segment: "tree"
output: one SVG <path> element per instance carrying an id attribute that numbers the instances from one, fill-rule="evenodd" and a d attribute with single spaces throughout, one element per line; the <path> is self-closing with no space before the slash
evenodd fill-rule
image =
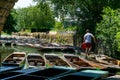
<path id="1" fill-rule="evenodd" d="M 16 15 L 16 11 L 13 9 L 12 11 L 11 9 L 9 16 L 8 16 L 5 24 L 3 30 L 5 33 L 11 34 L 12 32 L 16 32 L 15 25 L 16 27 L 16 21 L 14 17 Z"/>
<path id="2" fill-rule="evenodd" d="M 56 15 L 60 15 L 61 16 L 61 20 L 62 20 L 64 24 L 65 18 L 65 14 L 66 16 L 68 12 L 69 13 L 73 20 L 77 19 L 77 25 L 76 23 L 77 28 L 77 30 L 76 28 L 78 34 L 82 34 L 79 36 L 82 37 L 85 32 L 86 29 L 90 29 L 90 30 L 94 35 L 96 28 L 96 23 L 97 23 L 101 22 L 99 21 L 102 20 L 101 14 L 102 14 L 103 7 L 109 6 L 114 9 L 120 8 L 120 4 L 119 6 L 120 0 L 50 0 L 54 3 L 55 7 L 55 11 Z"/>
<path id="3" fill-rule="evenodd" d="M 101 20 L 101 22 L 97 24 L 96 32 L 97 36 L 97 38 L 102 39 L 102 44 L 105 44 L 104 47 L 105 45 L 105 48 L 109 51 L 105 53 L 108 53 L 108 55 L 114 55 L 117 50 L 118 49 L 119 49 L 118 45 L 117 45 L 119 42 L 118 36 L 119 38 L 118 33 L 120 30 L 120 23 L 119 18 L 120 20 L 120 14 L 119 10 L 114 10 L 109 7 L 105 8 L 104 8 L 103 12 L 104 14 L 102 16 L 103 20 Z M 116 38 L 117 36 L 117 40 Z"/>
<path id="4" fill-rule="evenodd" d="M 48 4 L 40 2 L 39 4 L 38 2 L 36 6 L 30 6 L 26 8 L 19 9 L 17 10 L 18 16 L 17 17 L 18 21 L 17 25 L 19 28 L 20 29 L 27 29 L 37 31 L 44 31 L 51 30 L 53 27 L 55 23 L 54 16 L 53 18 L 53 13 L 50 9 L 48 5 Z"/>
<path id="5" fill-rule="evenodd" d="M 117 44 L 118 48 L 117 46 L 117 51 L 119 51 L 120 53 L 120 32 L 117 32 L 116 37 L 115 35 L 116 38 Z"/>
<path id="6" fill-rule="evenodd" d="M 39 10 L 41 14 L 41 20 L 39 21 L 40 25 L 40 27 L 41 25 L 43 29 L 47 29 L 50 30 L 54 27 L 55 21 L 53 14 L 53 13 L 50 8 L 48 4 L 47 3 L 39 2 L 38 1 L 37 7 Z"/>

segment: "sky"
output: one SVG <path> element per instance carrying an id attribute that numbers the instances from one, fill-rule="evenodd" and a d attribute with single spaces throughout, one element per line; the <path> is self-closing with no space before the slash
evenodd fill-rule
<path id="1" fill-rule="evenodd" d="M 23 8 L 28 6 L 34 4 L 33 1 L 34 0 L 19 0 L 15 3 L 14 8 Z"/>

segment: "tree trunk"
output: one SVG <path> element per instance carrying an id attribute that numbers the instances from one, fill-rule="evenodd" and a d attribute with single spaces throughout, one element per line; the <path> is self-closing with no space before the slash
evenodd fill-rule
<path id="1" fill-rule="evenodd" d="M 1 36 L 1 31 L 2 31 L 7 17 L 8 16 L 10 11 L 13 7 L 15 4 L 15 2 L 19 1 L 17 0 L 0 0 L 0 34 Z"/>

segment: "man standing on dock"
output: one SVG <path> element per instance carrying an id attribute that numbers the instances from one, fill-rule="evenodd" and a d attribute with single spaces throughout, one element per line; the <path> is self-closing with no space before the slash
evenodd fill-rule
<path id="1" fill-rule="evenodd" d="M 84 36 L 85 50 L 86 55 L 86 59 L 87 57 L 90 53 L 92 46 L 92 37 L 95 43 L 96 41 L 94 35 L 91 33 L 90 32 L 88 28 L 86 31 L 86 34 Z"/>

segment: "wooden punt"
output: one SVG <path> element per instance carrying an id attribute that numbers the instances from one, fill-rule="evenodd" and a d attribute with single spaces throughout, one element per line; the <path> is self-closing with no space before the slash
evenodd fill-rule
<path id="1" fill-rule="evenodd" d="M 68 60 L 67 60 L 70 64 L 73 65 L 73 67 L 76 67 L 78 69 L 83 67 L 100 68 L 101 70 L 102 68 L 106 68 L 103 65 L 100 65 L 94 62 L 90 61 L 80 57 L 80 56 L 74 54 L 63 54 L 63 57 Z M 73 65 L 74 64 L 74 65 Z"/>
<path id="2" fill-rule="evenodd" d="M 45 68 L 45 63 L 46 63 L 44 58 L 42 57 L 43 56 L 37 53 L 29 53 L 27 56 L 26 61 L 28 68 Z"/>
<path id="3" fill-rule="evenodd" d="M 2 66 L 15 66 L 24 67 L 25 62 L 26 54 L 25 52 L 13 52 L 13 53 L 7 56 L 2 62 Z"/>
<path id="4" fill-rule="evenodd" d="M 107 56 L 105 55 L 100 55 L 95 57 L 96 61 L 97 61 L 105 65 L 107 65 L 113 67 L 120 67 L 119 60 L 120 62 L 120 60 L 115 59 Z"/>
<path id="5" fill-rule="evenodd" d="M 82 59 L 77 55 L 71 54 L 63 54 L 63 56 L 72 66 L 77 68 L 84 67 L 94 67 L 92 65 Z"/>
<path id="6" fill-rule="evenodd" d="M 57 55 L 55 54 L 49 54 L 45 53 L 44 56 L 46 60 L 48 65 L 51 66 L 62 66 L 71 67 L 71 65 L 66 61 Z"/>

